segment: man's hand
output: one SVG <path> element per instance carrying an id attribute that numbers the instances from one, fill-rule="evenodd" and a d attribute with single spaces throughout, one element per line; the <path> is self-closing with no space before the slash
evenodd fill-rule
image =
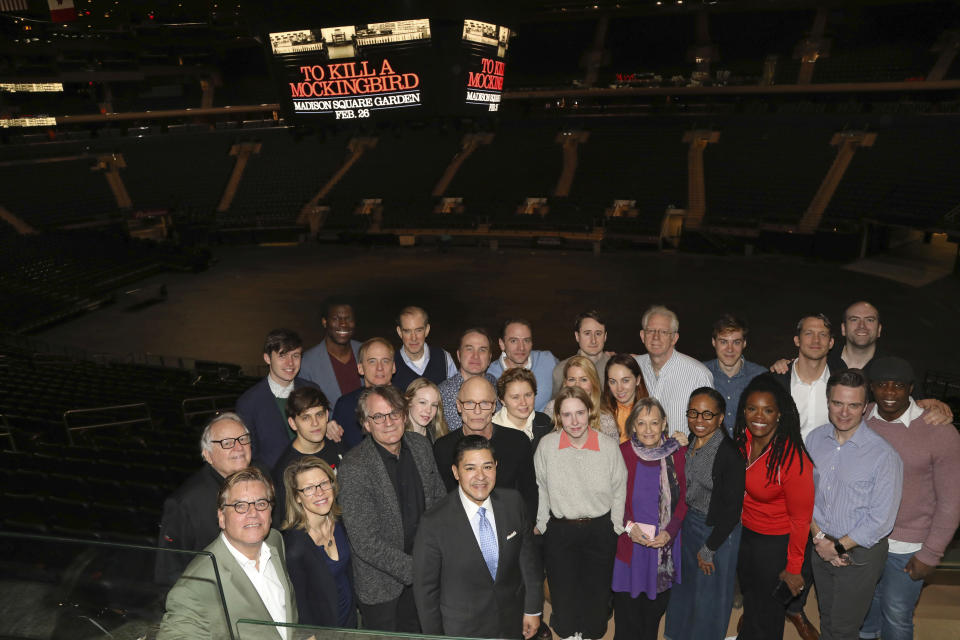
<path id="1" fill-rule="evenodd" d="M 704 562 L 701 558 L 698 552 L 697 556 L 697 560 L 698 566 L 702 572 L 706 575 L 712 575 L 715 570 L 715 566 L 713 562 Z"/>
<path id="2" fill-rule="evenodd" d="M 786 359 L 778 359 L 774 364 L 770 366 L 769 371 L 779 374 L 786 374 L 789 370 L 789 365 L 792 360 Z"/>
<path id="3" fill-rule="evenodd" d="M 534 636 L 538 630 L 540 625 L 540 615 L 524 615 L 523 617 L 523 637 L 528 640 Z"/>
<path id="4" fill-rule="evenodd" d="M 913 581 L 920 581 L 925 579 L 935 570 L 935 566 L 928 565 L 918 560 L 915 555 L 909 559 L 903 571 L 908 574 Z"/>
<path id="5" fill-rule="evenodd" d="M 779 579 L 785 582 L 793 595 L 796 596 L 802 592 L 804 587 L 804 581 L 802 576 L 799 574 L 788 573 L 785 568 L 779 575 Z"/>
<path id="6" fill-rule="evenodd" d="M 952 424 L 954 417 L 949 405 L 939 400 L 930 398 L 917 401 L 916 404 L 928 413 L 923 417 L 927 423 L 933 425 L 945 425 Z"/>
<path id="7" fill-rule="evenodd" d="M 326 427 L 325 437 L 328 439 L 335 442 L 340 442 L 343 434 L 345 430 L 334 420 L 329 420 Z"/>
<path id="8" fill-rule="evenodd" d="M 814 547 L 818 555 L 826 562 L 831 562 L 839 557 L 833 542 L 826 538 L 823 538 L 814 542 Z"/>
<path id="9" fill-rule="evenodd" d="M 677 432 L 672 433 L 670 437 L 674 438 L 680 445 L 680 446 L 684 447 L 688 446 L 689 442 L 688 436 L 684 433 L 679 431 L 675 431 Z"/>

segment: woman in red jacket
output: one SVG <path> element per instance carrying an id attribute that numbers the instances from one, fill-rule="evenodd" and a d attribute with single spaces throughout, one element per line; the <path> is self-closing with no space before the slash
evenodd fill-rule
<path id="1" fill-rule="evenodd" d="M 797 408 L 788 391 L 771 374 L 763 374 L 753 379 L 741 396 L 734 437 L 740 453 L 747 465 L 742 520 L 743 526 L 737 571 L 743 596 L 744 610 L 739 640 L 776 640 L 783 638 L 786 604 L 804 589 L 804 581 L 800 574 L 814 505 L 813 465 L 803 445 Z"/>

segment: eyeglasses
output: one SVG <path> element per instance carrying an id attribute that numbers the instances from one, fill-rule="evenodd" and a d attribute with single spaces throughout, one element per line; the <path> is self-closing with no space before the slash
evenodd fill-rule
<path id="1" fill-rule="evenodd" d="M 478 406 L 484 411 L 492 409 L 494 406 L 494 402 L 488 401 L 461 401 L 461 405 L 464 409 L 469 411 L 474 409 Z"/>
<path id="2" fill-rule="evenodd" d="M 262 512 L 270 508 L 274 501 L 262 498 L 252 502 L 240 501 L 230 504 L 226 504 L 221 507 L 221 509 L 225 509 L 227 507 L 233 507 L 238 514 L 244 514 L 248 512 L 250 505 L 254 507 L 256 511 Z"/>
<path id="3" fill-rule="evenodd" d="M 212 440 L 211 442 L 217 443 L 224 449 L 230 449 L 234 447 L 238 441 L 240 444 L 245 446 L 250 444 L 251 440 L 251 436 L 249 432 L 235 438 L 226 438 L 219 440 Z"/>
<path id="4" fill-rule="evenodd" d="M 663 338 L 671 335 L 675 333 L 675 332 L 671 330 L 655 329 L 651 330 L 647 329 L 643 329 L 644 333 L 649 336 L 654 337 L 658 337 Z"/>
<path id="5" fill-rule="evenodd" d="M 694 409 L 688 409 L 686 412 L 686 417 L 690 419 L 695 419 L 701 417 L 705 420 L 710 420 L 722 414 L 717 413 L 707 410 L 701 412 Z"/>
<path id="6" fill-rule="evenodd" d="M 402 416 L 402 410 L 395 410 L 388 413 L 377 413 L 367 417 L 374 423 L 378 425 L 383 424 L 388 417 L 393 421 L 400 419 Z"/>
<path id="7" fill-rule="evenodd" d="M 312 496 L 316 493 L 318 489 L 323 492 L 331 491 L 333 484 L 329 481 L 322 481 L 322 482 L 304 487 L 296 490 L 307 496 Z"/>

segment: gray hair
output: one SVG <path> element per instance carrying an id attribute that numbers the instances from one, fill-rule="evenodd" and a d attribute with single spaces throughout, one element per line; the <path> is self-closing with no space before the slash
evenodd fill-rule
<path id="1" fill-rule="evenodd" d="M 202 433 L 200 444 L 201 453 L 212 449 L 212 430 L 214 425 L 223 420 L 231 420 L 240 424 L 246 431 L 250 431 L 241 417 L 235 412 L 228 411 L 219 413 L 212 418 L 206 425 Z"/>
<path id="2" fill-rule="evenodd" d="M 675 333 L 679 331 L 679 321 L 676 313 L 665 306 L 661 305 L 653 305 L 646 310 L 643 315 L 641 321 L 641 328 L 646 329 L 648 321 L 653 315 L 661 315 L 667 317 L 670 322 L 670 330 Z"/>

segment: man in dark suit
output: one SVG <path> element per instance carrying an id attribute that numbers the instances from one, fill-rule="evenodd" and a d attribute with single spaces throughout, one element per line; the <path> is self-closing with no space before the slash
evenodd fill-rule
<path id="1" fill-rule="evenodd" d="M 543 601 L 541 560 L 534 542 L 531 522 L 519 493 L 509 489 L 495 489 L 497 468 L 491 441 L 479 435 L 467 435 L 457 443 L 454 471 L 459 487 L 423 516 L 414 547 L 414 593 L 422 630 L 424 634 L 484 638 L 531 638 L 539 627 Z"/>
<path id="2" fill-rule="evenodd" d="M 302 376 L 320 388 L 333 407 L 341 395 L 354 391 L 363 385 L 357 372 L 359 341 L 353 339 L 355 327 L 355 318 L 353 306 L 342 300 L 330 298 L 325 302 L 321 318 L 322 325 L 325 330 L 325 337 L 320 343 L 303 353 Z"/>
<path id="3" fill-rule="evenodd" d="M 165 613 L 157 636 L 158 640 L 178 640 L 219 639 L 231 637 L 227 625 L 234 630 L 232 636 L 259 640 L 287 639 L 285 629 L 268 625 L 236 625 L 240 618 L 282 623 L 297 623 L 298 614 L 293 587 L 287 573 L 282 535 L 270 528 L 273 487 L 266 474 L 256 468 L 246 468 L 226 477 L 218 497 L 217 518 L 222 533 L 204 549 L 215 556 L 197 555 L 167 594 Z M 215 559 L 223 595 L 221 600 L 213 559 Z"/>
<path id="4" fill-rule="evenodd" d="M 344 522 L 353 552 L 354 584 L 365 629 L 419 633 L 419 624 L 411 586 L 413 579 L 413 543 L 422 515 L 446 494 L 434 461 L 430 444 L 426 437 L 404 430 L 406 408 L 403 396 L 392 385 L 365 387 L 359 399 L 357 415 L 369 435 L 343 457 L 338 474 L 341 490 L 339 498 Z"/>
<path id="5" fill-rule="evenodd" d="M 214 416 L 205 427 L 200 442 L 201 454 L 205 464 L 164 501 L 158 544 L 159 548 L 201 551 L 216 538 L 220 531 L 216 512 L 217 498 L 225 477 L 251 465 L 251 441 L 249 432 L 239 416 L 231 411 Z M 193 557 L 186 554 L 158 553 L 155 565 L 156 581 L 161 584 L 171 585 L 178 579 Z"/>
<path id="6" fill-rule="evenodd" d="M 252 436 L 255 460 L 271 470 L 294 438 L 294 433 L 288 427 L 285 406 L 290 393 L 295 389 L 313 384 L 299 376 L 302 349 L 302 341 L 298 333 L 285 329 L 275 329 L 268 334 L 263 349 L 263 360 L 269 367 L 268 375 L 240 396 L 236 404 L 236 411 L 244 420 Z M 338 441 L 342 432 L 336 424 L 328 425 L 327 437 Z"/>

